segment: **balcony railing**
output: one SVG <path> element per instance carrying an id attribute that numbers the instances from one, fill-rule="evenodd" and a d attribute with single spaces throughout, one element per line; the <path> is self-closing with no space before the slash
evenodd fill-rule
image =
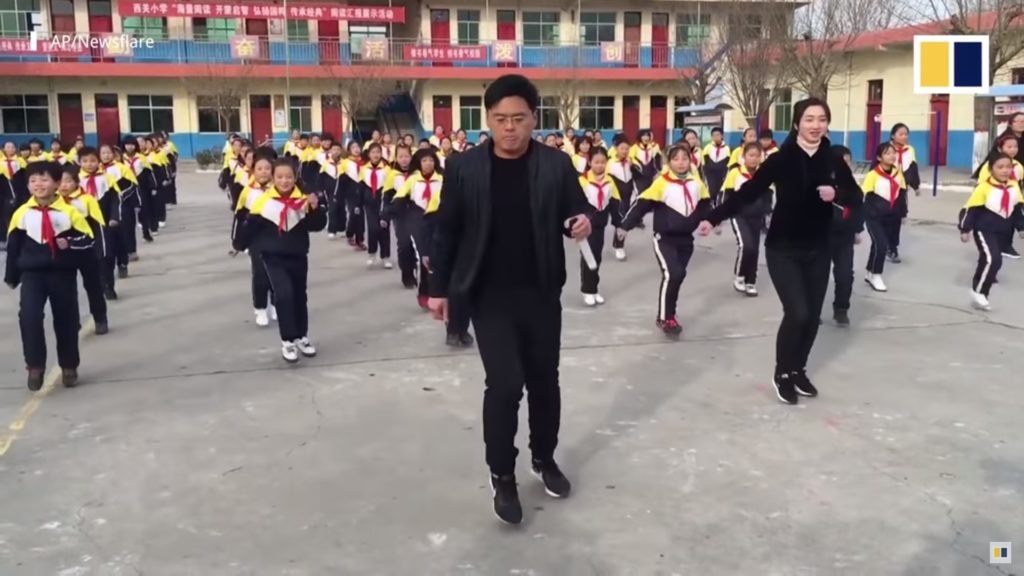
<path id="1" fill-rule="evenodd" d="M 154 40 L 146 45 L 134 46 L 130 55 L 112 55 L 95 48 L 74 53 L 65 52 L 53 53 L 3 49 L 4 39 L 0 39 L 0 62 L 44 62 L 179 64 L 239 64 L 243 62 L 280 65 L 367 65 L 445 67 L 600 68 L 688 68 L 697 64 L 697 53 L 695 47 L 645 43 L 614 43 L 597 46 L 581 45 L 531 46 L 515 41 L 482 42 L 473 46 L 418 42 L 413 40 L 381 39 L 377 42 L 324 40 L 313 42 L 288 42 L 258 38 L 259 56 L 243 59 L 235 58 L 231 43 L 185 39 Z"/>

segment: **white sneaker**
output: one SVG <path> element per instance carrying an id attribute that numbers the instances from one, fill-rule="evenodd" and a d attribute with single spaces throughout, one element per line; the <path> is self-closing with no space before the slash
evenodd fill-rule
<path id="1" fill-rule="evenodd" d="M 270 320 L 275 321 L 279 320 L 278 319 L 278 315 L 275 306 L 271 304 L 271 305 L 268 306 L 268 313 Z"/>
<path id="2" fill-rule="evenodd" d="M 745 291 L 746 295 L 750 297 L 754 297 L 758 296 L 757 286 L 753 284 L 747 284 L 745 287 Z"/>
<path id="3" fill-rule="evenodd" d="M 872 289 L 878 292 L 886 292 L 887 288 L 883 280 L 881 275 L 877 274 L 866 274 L 865 281 L 870 285 Z"/>
<path id="4" fill-rule="evenodd" d="M 583 296 L 584 304 L 589 307 L 593 307 L 597 305 L 597 300 L 595 295 L 591 294 L 584 294 Z"/>
<path id="5" fill-rule="evenodd" d="M 598 305 L 602 305 L 606 302 L 605 298 L 601 295 L 599 294 L 595 294 L 594 297 L 595 300 Z"/>
<path id="6" fill-rule="evenodd" d="M 623 248 L 617 248 L 619 249 L 615 249 L 615 258 L 619 261 L 625 261 L 627 257 L 626 252 Z"/>
<path id="7" fill-rule="evenodd" d="M 308 337 L 304 337 L 297 340 L 293 343 L 299 350 L 303 356 L 310 357 L 315 357 L 317 353 L 316 349 L 313 345 Z"/>
<path id="8" fill-rule="evenodd" d="M 744 277 L 735 277 L 733 285 L 735 291 L 742 293 L 746 293 L 746 285 Z"/>
<path id="9" fill-rule="evenodd" d="M 389 270 L 393 269 L 393 265 L 391 261 L 389 259 L 385 259 L 384 261 L 383 259 L 383 265 L 385 269 Z"/>
<path id="10" fill-rule="evenodd" d="M 367 269 L 373 269 L 377 263 L 377 259 L 373 257 L 372 257 L 367 260 L 366 265 Z"/>
<path id="11" fill-rule="evenodd" d="M 336 240 L 337 238 L 337 234 L 335 233 L 328 233 L 327 236 L 328 240 Z"/>
<path id="12" fill-rule="evenodd" d="M 265 327 L 269 325 L 268 311 L 265 309 L 256 309 L 255 312 L 256 321 L 256 325 L 260 327 Z"/>
<path id="13" fill-rule="evenodd" d="M 972 302 L 972 306 L 977 309 L 985 311 L 989 311 L 991 309 L 991 305 L 986 296 L 980 293 L 972 291 L 971 294 Z"/>
<path id="14" fill-rule="evenodd" d="M 299 359 L 299 350 L 296 344 L 292 342 L 282 342 L 282 356 L 288 363 L 296 363 Z"/>
<path id="15" fill-rule="evenodd" d="M 159 228 L 165 228 L 166 226 L 166 222 L 162 221 L 158 223 Z"/>

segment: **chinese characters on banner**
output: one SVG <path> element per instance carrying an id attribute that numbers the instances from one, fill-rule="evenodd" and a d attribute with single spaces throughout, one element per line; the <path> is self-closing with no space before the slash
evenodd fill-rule
<path id="1" fill-rule="evenodd" d="M 387 38 L 366 38 L 362 40 L 361 55 L 361 59 L 365 61 L 387 61 L 389 58 L 389 42 Z"/>
<path id="2" fill-rule="evenodd" d="M 235 35 L 230 38 L 230 43 L 231 57 L 234 59 L 256 59 L 260 57 L 260 45 L 257 36 L 239 35 Z"/>
<path id="3" fill-rule="evenodd" d="M 405 45 L 404 50 L 405 60 L 418 61 L 455 62 L 482 61 L 487 61 L 487 48 L 483 46 L 461 46 L 457 45 L 447 46 L 429 46 Z"/>
<path id="4" fill-rule="evenodd" d="M 297 20 L 341 20 L 361 22 L 390 23 L 405 23 L 405 7 L 367 7 L 304 3 L 289 4 L 286 11 L 284 5 L 267 3 L 210 2 L 151 0 L 119 0 L 118 11 L 121 16 L 166 17 L 215 17 L 288 19 Z"/>
<path id="5" fill-rule="evenodd" d="M 0 38 L 0 54 L 7 55 L 89 55 L 89 48 L 83 43 L 74 41 L 75 37 L 70 34 L 59 41 L 51 41 L 51 39 L 39 38 L 34 44 L 30 38 Z"/>
<path id="6" fill-rule="evenodd" d="M 516 41 L 497 41 L 493 43 L 493 58 L 496 63 L 514 63 L 518 61 L 518 47 Z"/>
<path id="7" fill-rule="evenodd" d="M 600 47 L 601 55 L 601 63 L 620 63 L 624 62 L 624 49 L 622 43 L 616 42 L 603 42 Z"/>

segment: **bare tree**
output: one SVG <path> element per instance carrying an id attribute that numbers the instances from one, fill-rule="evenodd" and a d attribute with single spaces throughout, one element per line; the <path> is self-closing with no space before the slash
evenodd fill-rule
<path id="1" fill-rule="evenodd" d="M 365 65 L 340 67 L 336 66 L 328 67 L 329 74 L 334 81 L 332 99 L 340 105 L 350 132 L 354 132 L 357 118 L 369 114 L 375 114 L 393 92 L 395 81 L 384 77 L 378 61 L 367 61 Z"/>
<path id="2" fill-rule="evenodd" d="M 728 47 L 724 63 L 725 90 L 730 99 L 738 108 L 751 126 L 756 126 L 757 120 L 767 114 L 780 89 L 788 87 L 790 82 L 788 72 L 782 62 L 782 54 L 789 35 L 791 3 L 781 1 L 777 3 L 740 4 L 729 15 L 728 25 L 724 33 Z"/>
<path id="3" fill-rule="evenodd" d="M 695 49 L 693 61 L 689 63 L 675 63 L 679 82 L 684 94 L 688 96 L 694 104 L 705 104 L 723 86 L 726 70 L 726 54 L 728 46 L 723 35 L 717 35 L 715 40 L 710 39 Z"/>
<path id="4" fill-rule="evenodd" d="M 201 108 L 214 109 L 218 116 L 220 125 L 226 133 L 231 132 L 233 120 L 238 121 L 241 109 L 241 103 L 249 94 L 254 81 L 253 65 L 247 61 L 239 65 L 232 65 L 230 72 L 224 64 L 206 64 L 202 74 L 193 77 L 181 78 L 188 92 L 195 97 L 197 106 Z"/>
<path id="5" fill-rule="evenodd" d="M 567 70 L 567 77 L 558 79 L 557 89 L 556 93 L 560 128 L 564 130 L 571 128 L 577 128 L 580 117 L 579 110 L 579 100 L 585 93 L 584 84 L 579 73 L 581 66 L 581 46 L 565 46 L 560 48 L 546 51 L 547 67 Z"/>

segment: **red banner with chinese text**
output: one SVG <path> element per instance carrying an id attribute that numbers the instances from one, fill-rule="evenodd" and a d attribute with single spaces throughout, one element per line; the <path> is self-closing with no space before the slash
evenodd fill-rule
<path id="1" fill-rule="evenodd" d="M 236 18 L 260 18 L 302 20 L 342 20 L 360 22 L 405 23 L 405 7 L 374 7 L 299 3 L 289 4 L 286 11 L 284 5 L 267 3 L 197 2 L 171 2 L 159 0 L 119 0 L 118 11 L 121 16 L 156 17 L 213 17 Z"/>
<path id="2" fill-rule="evenodd" d="M 419 45 L 405 45 L 404 50 L 404 56 L 406 60 L 417 61 L 448 62 L 486 61 L 488 56 L 486 46 L 463 46 L 459 45 L 443 46 Z"/>

